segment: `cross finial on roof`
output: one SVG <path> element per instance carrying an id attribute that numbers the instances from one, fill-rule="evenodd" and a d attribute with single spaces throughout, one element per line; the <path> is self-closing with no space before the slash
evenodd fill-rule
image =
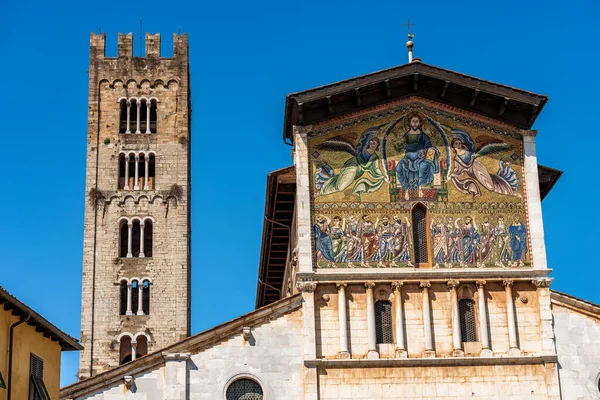
<path id="1" fill-rule="evenodd" d="M 410 19 L 411 18 L 408 18 L 407 23 L 402 25 L 407 27 L 407 34 L 408 40 L 406 44 L 408 51 L 409 64 L 411 62 L 412 62 L 413 57 L 412 56 L 412 51 L 414 44 L 412 40 L 415 36 L 415 34 L 411 33 L 411 28 L 412 26 L 416 26 L 416 24 L 411 24 Z"/>

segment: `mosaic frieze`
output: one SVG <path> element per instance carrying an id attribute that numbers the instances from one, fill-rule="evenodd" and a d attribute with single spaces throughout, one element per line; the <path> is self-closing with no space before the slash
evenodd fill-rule
<path id="1" fill-rule="evenodd" d="M 315 252 L 318 267 L 414 267 L 414 233 L 411 227 L 411 210 L 416 203 L 423 203 L 428 209 L 427 223 L 432 267 L 530 267 L 524 196 L 522 160 L 523 156 L 522 143 L 517 133 L 498 128 L 420 103 L 414 103 L 396 107 L 393 112 L 380 111 L 313 130 L 309 143 L 311 166 L 312 215 Z"/>

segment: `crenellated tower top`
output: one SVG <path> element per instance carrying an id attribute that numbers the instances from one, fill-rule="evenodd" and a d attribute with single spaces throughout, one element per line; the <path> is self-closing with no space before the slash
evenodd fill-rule
<path id="1" fill-rule="evenodd" d="M 131 32 L 126 34 L 118 33 L 118 44 L 117 59 L 138 59 L 157 60 L 161 59 L 168 60 L 174 59 L 179 60 L 187 60 L 188 54 L 188 38 L 186 33 L 180 35 L 173 33 L 173 57 L 161 57 L 160 53 L 161 43 L 161 33 L 154 34 L 146 33 L 145 39 L 146 41 L 145 56 L 133 57 L 133 35 Z M 115 57 L 106 57 L 105 51 L 106 45 L 106 33 L 102 33 L 96 34 L 92 32 L 90 35 L 90 54 L 91 60 L 110 59 L 115 59 Z"/>

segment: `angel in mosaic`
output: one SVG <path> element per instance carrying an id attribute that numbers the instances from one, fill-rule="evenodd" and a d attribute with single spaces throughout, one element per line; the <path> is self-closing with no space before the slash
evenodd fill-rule
<path id="1" fill-rule="evenodd" d="M 327 217 L 323 215 L 318 215 L 316 218 L 316 222 L 313 227 L 315 244 L 315 248 L 317 252 L 317 257 L 323 258 L 327 261 L 330 266 L 333 266 L 334 258 L 332 241 L 330 235 L 331 231 L 330 228 L 331 220 Z"/>
<path id="2" fill-rule="evenodd" d="M 477 147 L 469 134 L 459 129 L 451 129 L 453 138 L 451 146 L 455 153 L 452 172 L 448 178 L 460 192 L 471 195 L 475 198 L 481 196 L 481 190 L 477 184 L 477 182 L 488 190 L 502 195 L 519 196 L 517 192 L 519 183 L 518 176 L 507 161 L 499 160 L 499 167 L 496 174 L 492 174 L 487 171 L 484 165 L 476 159 L 480 157 L 508 150 L 510 145 L 492 137 L 477 137 Z"/>
<path id="3" fill-rule="evenodd" d="M 508 231 L 508 228 L 505 224 L 503 215 L 497 218 L 497 224 L 494 228 L 493 235 L 494 233 L 494 243 L 493 260 L 496 266 L 500 267 L 504 266 L 511 261 L 512 255 L 512 250 L 510 246 L 510 235 Z"/>
<path id="4" fill-rule="evenodd" d="M 369 128 L 362 134 L 357 144 L 353 144 L 342 137 L 333 138 L 319 145 L 319 149 L 345 152 L 353 156 L 344 163 L 337 175 L 332 167 L 327 162 L 321 162 L 317 167 L 314 177 L 316 192 L 321 195 L 326 195 L 343 191 L 353 184 L 352 194 L 359 196 L 364 193 L 370 193 L 379 189 L 385 181 L 385 177 L 380 168 L 380 159 L 376 152 L 379 148 L 380 142 L 378 137 L 381 126 Z"/>

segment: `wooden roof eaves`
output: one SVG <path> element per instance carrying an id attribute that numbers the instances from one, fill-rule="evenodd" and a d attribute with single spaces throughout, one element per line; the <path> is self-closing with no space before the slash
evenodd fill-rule
<path id="1" fill-rule="evenodd" d="M 553 168 L 552 168 L 538 164 L 538 173 L 540 176 L 544 173 L 551 175 L 552 179 L 546 188 L 542 191 L 541 185 L 542 183 L 540 178 L 540 199 L 542 200 L 548 195 L 564 172 Z"/>
<path id="2" fill-rule="evenodd" d="M 3 288 L 0 286 L 0 304 L 4 305 L 4 310 L 8 311 L 12 310 L 12 315 L 24 316 L 28 316 L 27 324 L 36 328 L 36 331 L 56 342 L 58 342 L 62 351 L 82 350 L 83 346 L 74 338 L 59 329 L 32 309 L 23 303 Z"/>
<path id="3" fill-rule="evenodd" d="M 125 375 L 138 375 L 164 363 L 164 353 L 200 352 L 204 349 L 221 342 L 241 332 L 244 326 L 254 327 L 262 324 L 294 311 L 301 309 L 302 305 L 302 298 L 300 292 L 298 294 L 284 298 L 276 302 L 189 337 L 171 345 L 112 369 L 62 388 L 60 392 L 60 399 L 70 399 L 89 394 L 108 387 L 112 384 L 121 381 Z"/>
<path id="4" fill-rule="evenodd" d="M 290 143 L 292 136 L 292 125 L 299 115 L 298 107 L 304 103 L 308 103 L 364 87 L 384 83 L 392 79 L 397 79 L 410 76 L 421 75 L 441 80 L 476 91 L 482 92 L 514 101 L 528 104 L 537 108 L 535 112 L 531 117 L 527 127 L 531 127 L 547 101 L 549 96 L 542 95 L 489 81 L 426 64 L 419 61 L 341 81 L 300 92 L 292 93 L 286 96 L 283 137 L 284 142 Z"/>

